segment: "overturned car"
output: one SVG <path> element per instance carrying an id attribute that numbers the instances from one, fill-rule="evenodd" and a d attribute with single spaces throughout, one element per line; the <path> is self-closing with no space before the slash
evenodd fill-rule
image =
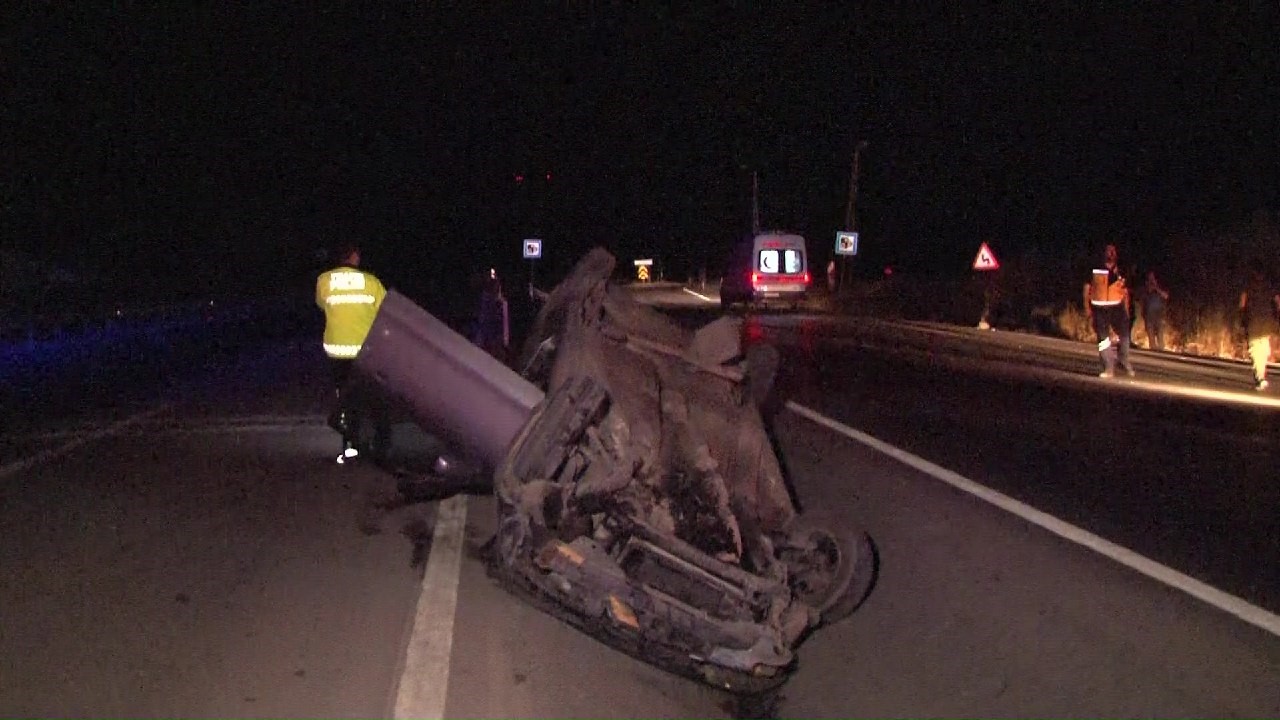
<path id="1" fill-rule="evenodd" d="M 357 361 L 357 368 L 410 410 L 420 426 L 489 465 L 499 516 L 489 560 L 491 573 L 513 593 L 637 658 L 737 693 L 756 693 L 779 685 L 794 667 L 794 649 L 810 630 L 850 614 L 869 592 L 875 570 L 871 542 L 862 532 L 813 524 L 797 513 L 768 426 L 778 354 L 766 345 L 742 350 L 737 322 L 725 317 L 693 332 L 633 300 L 629 290 L 609 283 L 616 262 L 606 251 L 594 250 L 545 299 L 515 373 L 402 296 L 389 293 Z"/>

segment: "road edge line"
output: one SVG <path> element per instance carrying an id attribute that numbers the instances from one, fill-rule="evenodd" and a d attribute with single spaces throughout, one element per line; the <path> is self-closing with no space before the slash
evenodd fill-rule
<path id="1" fill-rule="evenodd" d="M 31 456 L 10 462 L 0 467 L 0 481 L 22 471 L 53 460 L 91 442 L 117 434 L 130 426 L 170 409 L 167 403 L 133 415 L 98 430 L 80 432 L 61 445 L 37 453 Z"/>
<path id="2" fill-rule="evenodd" d="M 418 599 L 413 624 L 397 689 L 394 710 L 394 718 L 443 719 L 446 704 L 456 609 L 466 522 L 467 495 L 459 494 L 439 502 L 437 509 L 435 527 Z"/>
<path id="3" fill-rule="evenodd" d="M 1280 617 L 1243 599 L 1225 592 L 1015 499 L 849 426 L 793 401 L 787 401 L 786 407 L 800 416 L 867 446 L 955 488 L 974 496 L 1062 538 L 1087 548 L 1150 578 L 1181 591 L 1280 638 Z"/>
<path id="4" fill-rule="evenodd" d="M 685 292 L 698 298 L 708 303 L 713 303 L 718 302 L 709 296 L 699 293 L 690 289 L 686 287 L 680 288 Z"/>

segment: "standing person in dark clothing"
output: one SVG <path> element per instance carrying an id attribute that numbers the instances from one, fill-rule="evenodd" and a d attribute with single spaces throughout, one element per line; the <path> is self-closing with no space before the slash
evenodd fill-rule
<path id="1" fill-rule="evenodd" d="M 1245 289 L 1240 296 L 1239 307 L 1242 323 L 1246 332 L 1248 353 L 1251 360 L 1255 389 L 1261 391 L 1267 388 L 1266 372 L 1271 353 L 1270 337 L 1277 332 L 1277 313 L 1280 309 L 1280 296 L 1261 270 L 1255 266 L 1249 270 L 1249 278 Z"/>
<path id="2" fill-rule="evenodd" d="M 483 282 L 472 341 L 494 357 L 505 362 L 507 357 L 510 338 L 509 325 L 509 311 L 508 304 L 495 270 L 490 268 L 488 278 Z"/>
<path id="3" fill-rule="evenodd" d="M 1085 312 L 1092 322 L 1098 341 L 1098 349 L 1102 366 L 1101 378 L 1114 378 L 1117 360 L 1127 376 L 1134 376 L 1135 372 L 1129 358 L 1130 340 L 1130 295 L 1125 278 L 1119 267 L 1117 247 L 1109 243 L 1105 248 L 1103 265 L 1092 270 L 1090 281 L 1085 284 L 1083 291 Z M 1113 332 L 1117 339 L 1112 341 Z"/>
<path id="4" fill-rule="evenodd" d="M 360 268 L 361 255 L 357 245 L 344 245 L 335 252 L 335 267 L 321 274 L 316 281 L 315 303 L 325 315 L 323 347 L 330 360 L 332 372 L 333 412 L 329 423 L 342 435 L 342 450 L 335 460 L 344 465 L 360 456 L 361 420 L 366 408 L 352 398 L 351 367 L 367 336 L 386 293 L 384 286 L 375 275 Z M 385 454 L 390 437 L 390 428 L 380 408 L 374 408 L 375 438 L 373 448 L 375 461 Z"/>
<path id="5" fill-rule="evenodd" d="M 1163 326 L 1166 307 L 1169 299 L 1169 292 L 1161 286 L 1154 270 L 1148 270 L 1142 301 L 1142 314 L 1148 337 L 1148 349 L 1163 350 L 1164 346 Z"/>

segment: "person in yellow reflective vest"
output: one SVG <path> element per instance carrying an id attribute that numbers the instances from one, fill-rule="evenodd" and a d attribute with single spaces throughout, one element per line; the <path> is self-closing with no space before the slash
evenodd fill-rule
<path id="1" fill-rule="evenodd" d="M 375 275 L 359 268 L 361 257 L 359 247 L 352 245 L 339 247 L 335 257 L 336 266 L 317 278 L 315 300 L 325 316 L 323 347 L 332 367 L 332 410 L 329 424 L 342 435 L 342 449 L 337 458 L 338 464 L 345 464 L 360 456 L 362 449 L 373 454 L 376 459 L 385 454 L 390 435 L 389 424 L 380 403 L 373 403 L 370 397 L 361 398 L 353 397 L 351 378 L 351 367 L 367 336 L 386 293 L 384 286 Z M 361 447 L 362 416 L 365 410 L 371 410 L 375 424 L 373 448 Z"/>

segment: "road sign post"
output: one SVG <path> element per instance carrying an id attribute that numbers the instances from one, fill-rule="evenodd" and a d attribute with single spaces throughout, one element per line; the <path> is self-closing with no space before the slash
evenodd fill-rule
<path id="1" fill-rule="evenodd" d="M 536 264 L 537 260 L 541 258 L 542 254 L 542 240 L 535 238 L 527 238 L 522 241 L 522 257 L 529 261 L 529 293 L 532 299 L 534 292 L 535 284 Z"/>
<path id="2" fill-rule="evenodd" d="M 999 268 L 1000 264 L 994 253 L 986 242 L 982 242 L 973 262 L 972 266 L 973 270 L 980 272 L 983 278 L 983 311 L 977 327 L 984 330 L 992 329 L 991 321 L 992 317 L 992 302 L 997 291 L 996 284 L 996 272 Z"/>
<path id="3" fill-rule="evenodd" d="M 651 258 L 637 259 L 633 261 L 637 269 L 637 279 L 642 282 L 650 282 L 651 274 L 650 268 L 655 264 Z"/>
<path id="4" fill-rule="evenodd" d="M 848 275 L 848 266 L 850 258 L 855 257 L 858 251 L 859 234 L 855 231 L 836 231 L 835 255 L 840 258 L 841 272 L 838 290 L 843 292 L 846 287 Z"/>

